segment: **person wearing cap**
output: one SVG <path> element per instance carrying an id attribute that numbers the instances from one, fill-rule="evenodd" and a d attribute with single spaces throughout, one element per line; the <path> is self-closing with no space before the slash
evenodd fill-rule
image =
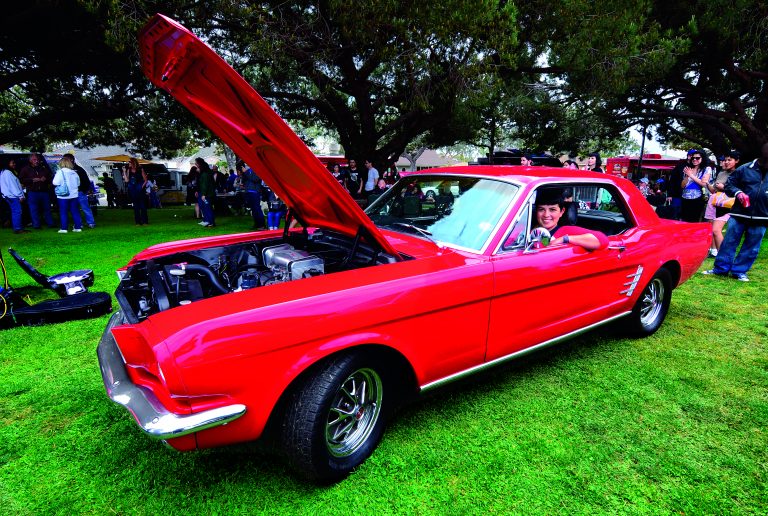
<path id="1" fill-rule="evenodd" d="M 726 212 L 718 216 L 715 206 L 708 202 L 705 209 L 704 219 L 712 223 L 712 228 L 713 238 L 710 251 L 710 256 L 716 257 L 724 239 L 723 232 L 725 225 L 730 217 L 730 213 Z M 739 151 L 731 150 L 722 157 L 721 161 L 722 165 L 722 169 L 718 174 L 714 182 L 707 185 L 709 192 L 713 194 L 720 192 L 724 192 L 726 184 L 729 178 L 735 170 L 740 160 L 741 155 Z"/>
<path id="2" fill-rule="evenodd" d="M 566 211 L 566 205 L 562 190 L 558 188 L 545 188 L 537 192 L 536 202 L 534 207 L 538 226 L 547 230 L 551 236 L 549 246 L 562 244 L 571 245 L 576 245 L 590 251 L 606 248 L 609 244 L 607 236 L 599 231 L 593 231 L 577 226 L 561 225 L 562 218 Z"/>
<path id="3" fill-rule="evenodd" d="M 649 195 L 650 191 L 649 180 L 647 177 L 644 177 L 639 180 L 638 188 L 645 198 Z"/>
<path id="4" fill-rule="evenodd" d="M 713 269 L 703 271 L 703 274 L 724 276 L 729 274 L 736 279 L 745 282 L 749 281 L 747 274 L 757 258 L 768 221 L 768 190 L 765 186 L 768 182 L 768 141 L 761 146 L 761 157 L 736 169 L 731 175 L 725 185 L 725 193 L 735 199 L 728 225 L 728 229 L 715 261 Z M 741 247 L 736 254 L 741 242 Z"/>

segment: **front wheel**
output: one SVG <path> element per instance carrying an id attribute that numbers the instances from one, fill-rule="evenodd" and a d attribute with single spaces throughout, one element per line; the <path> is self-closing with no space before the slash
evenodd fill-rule
<path id="1" fill-rule="evenodd" d="M 339 356 L 324 364 L 310 376 L 294 391 L 284 417 L 281 435 L 282 444 L 292 465 L 303 475 L 313 480 L 330 482 L 342 479 L 368 458 L 380 441 L 385 424 L 384 409 L 386 387 L 383 372 L 361 353 L 353 353 Z"/>
<path id="2" fill-rule="evenodd" d="M 667 315 L 671 301 L 672 285 L 672 276 L 666 268 L 660 268 L 644 289 L 634 307 L 631 316 L 630 334 L 640 337 L 649 336 L 658 330 Z"/>

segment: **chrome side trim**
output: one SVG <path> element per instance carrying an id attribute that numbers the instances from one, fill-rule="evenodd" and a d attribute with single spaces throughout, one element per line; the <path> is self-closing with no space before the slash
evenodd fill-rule
<path id="1" fill-rule="evenodd" d="M 527 348 L 473 367 L 423 385 L 420 388 L 422 392 L 427 391 L 464 378 L 471 375 L 500 364 L 526 355 L 535 351 L 549 346 L 575 337 L 630 314 L 632 311 L 627 311 L 585 327 Z"/>
<path id="2" fill-rule="evenodd" d="M 97 353 L 102 376 L 108 396 L 116 403 L 123 406 L 132 414 L 141 430 L 153 438 L 165 440 L 186 435 L 228 423 L 244 415 L 247 407 L 241 404 L 235 404 L 188 415 L 178 415 L 168 410 L 154 394 L 147 388 L 134 384 L 128 375 L 122 355 L 111 332 L 112 327 L 122 324 L 123 320 L 121 312 L 116 312 L 110 320 L 99 342 Z"/>
<path id="3" fill-rule="evenodd" d="M 627 278 L 631 278 L 631 280 L 623 285 L 629 288 L 620 291 L 619 293 L 628 297 L 631 297 L 634 291 L 638 284 L 644 270 L 642 265 L 639 265 L 636 272 L 631 274 L 627 275 Z"/>

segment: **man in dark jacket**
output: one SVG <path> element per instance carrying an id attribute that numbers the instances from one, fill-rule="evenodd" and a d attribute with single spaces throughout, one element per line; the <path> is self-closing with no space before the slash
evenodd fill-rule
<path id="1" fill-rule="evenodd" d="M 199 196 L 201 209 L 203 216 L 203 227 L 215 227 L 215 216 L 212 204 L 216 197 L 215 179 L 212 171 L 205 161 L 200 158 L 196 158 L 196 163 L 200 171 L 199 186 Z"/>
<path id="2" fill-rule="evenodd" d="M 245 194 L 245 200 L 246 204 L 251 211 L 253 222 L 252 229 L 265 229 L 265 224 L 264 215 L 261 206 L 261 191 L 262 181 L 254 171 L 243 162 L 241 160 L 237 165 L 239 171 L 241 175 L 241 180 Z"/>
<path id="3" fill-rule="evenodd" d="M 34 153 L 30 155 L 28 164 L 22 168 L 19 179 L 26 191 L 27 198 L 34 229 L 40 229 L 42 222 L 40 216 L 41 211 L 46 224 L 50 228 L 54 227 L 51 211 L 51 201 L 49 196 L 49 192 L 52 182 L 52 177 L 48 167 L 43 163 L 43 159 L 40 154 Z"/>
<path id="4" fill-rule="evenodd" d="M 740 166 L 730 177 L 725 186 L 725 191 L 728 196 L 736 198 L 724 240 L 716 258 L 713 269 L 704 271 L 703 274 L 725 275 L 729 274 L 740 281 L 749 281 L 746 272 L 750 270 L 759 253 L 762 239 L 768 225 L 768 141 L 761 147 L 761 157 L 750 163 Z M 744 241 L 737 255 L 736 251 L 743 236 Z"/>
<path id="5" fill-rule="evenodd" d="M 93 192 L 92 183 L 85 170 L 80 165 L 76 163 L 73 154 L 69 153 L 63 155 L 69 157 L 74 165 L 74 170 L 78 175 L 80 182 L 78 189 L 78 200 L 80 207 L 84 214 L 87 225 L 91 228 L 95 228 L 95 221 L 89 202 L 89 194 Z"/>

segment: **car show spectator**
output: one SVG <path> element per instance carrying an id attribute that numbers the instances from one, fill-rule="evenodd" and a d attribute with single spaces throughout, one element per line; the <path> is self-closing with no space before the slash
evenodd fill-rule
<path id="1" fill-rule="evenodd" d="M 688 165 L 683 168 L 683 177 L 681 183 L 681 220 L 688 222 L 699 222 L 702 215 L 706 198 L 703 192 L 707 187 L 712 171 L 709 166 L 709 162 L 701 151 L 697 151 L 688 154 Z"/>
<path id="2" fill-rule="evenodd" d="M 103 172 L 102 177 L 102 185 L 106 193 L 107 208 L 117 208 L 116 195 L 118 190 L 117 185 L 113 178 L 109 176 L 108 172 Z"/>
<path id="3" fill-rule="evenodd" d="M 286 216 L 286 206 L 278 196 L 272 191 L 270 191 L 268 204 L 267 223 L 268 229 L 274 230 L 279 228 L 281 221 Z"/>
<path id="4" fill-rule="evenodd" d="M 712 269 L 702 272 L 708 275 L 730 275 L 740 281 L 749 282 L 748 273 L 758 256 L 762 240 L 768 225 L 768 191 L 765 187 L 768 177 L 768 141 L 762 145 L 760 158 L 739 167 L 732 173 L 725 185 L 725 194 L 736 199 L 728 223 L 728 228 Z M 737 249 L 741 242 L 741 246 L 737 255 Z"/>
<path id="5" fill-rule="evenodd" d="M 339 164 L 334 164 L 331 168 L 331 174 L 334 178 L 340 185 L 344 186 L 344 177 L 342 173 L 341 168 Z"/>
<path id="6" fill-rule="evenodd" d="M 666 194 L 661 191 L 659 184 L 655 184 L 652 188 L 651 192 L 646 198 L 651 205 L 656 209 L 666 204 Z"/>
<path id="7" fill-rule="evenodd" d="M 212 202 L 216 195 L 216 186 L 213 172 L 207 163 L 202 158 L 198 157 L 194 160 L 200 173 L 199 180 L 198 202 L 203 219 L 200 224 L 204 227 L 215 227 L 215 215 Z"/>
<path id="8" fill-rule="evenodd" d="M 637 186 L 640 191 L 643 195 L 643 196 L 647 198 L 650 194 L 651 192 L 649 184 L 649 179 L 646 177 L 642 177 L 639 181 Z"/>
<path id="9" fill-rule="evenodd" d="M 365 185 L 364 189 L 367 195 L 371 194 L 375 190 L 376 184 L 380 177 L 379 172 L 374 166 L 372 160 L 366 160 L 364 164 L 366 165 L 367 171 Z"/>
<path id="10" fill-rule="evenodd" d="M 46 223 L 49 228 L 53 228 L 54 224 L 51 212 L 51 200 L 49 192 L 52 178 L 49 168 L 43 163 L 41 155 L 37 153 L 32 153 L 29 157 L 29 163 L 22 168 L 19 178 L 22 185 L 26 191 L 26 196 L 29 207 L 32 224 L 35 229 L 41 229 L 41 214 Z"/>
<path id="11" fill-rule="evenodd" d="M 527 154 L 524 154 L 520 159 L 520 165 L 523 166 L 534 166 L 531 155 Z"/>
<path id="12" fill-rule="evenodd" d="M 713 237 L 710 252 L 710 256 L 716 257 L 724 239 L 723 230 L 730 217 L 730 210 L 723 208 L 717 208 L 715 204 L 721 196 L 725 199 L 720 203 L 722 204 L 733 198 L 728 198 L 724 191 L 728 180 L 738 165 L 741 155 L 739 151 L 731 150 L 723 156 L 722 162 L 722 168 L 713 182 L 707 184 L 711 197 L 712 202 L 707 203 L 704 216 L 705 220 L 710 221 L 712 225 L 712 233 Z M 722 212 L 718 214 L 718 210 Z"/>
<path id="13" fill-rule="evenodd" d="M 569 159 L 568 159 L 563 162 L 563 168 L 576 170 L 579 168 L 577 162 L 573 160 Z"/>
<path id="14" fill-rule="evenodd" d="M 393 185 L 396 181 L 400 179 L 400 175 L 394 163 L 393 163 L 383 172 L 382 177 L 389 186 Z"/>
<path id="15" fill-rule="evenodd" d="M 199 172 L 198 167 L 193 165 L 187 175 L 187 181 L 186 185 L 187 189 L 186 194 L 186 204 L 194 206 L 195 219 L 201 219 L 199 204 L 197 200 L 197 196 L 199 184 Z"/>
<path id="16" fill-rule="evenodd" d="M 127 185 L 128 195 L 133 207 L 135 225 L 140 226 L 148 224 L 147 201 L 145 190 L 146 174 L 136 158 L 130 158 L 128 164 L 123 167 L 123 180 L 125 185 Z"/>
<path id="17" fill-rule="evenodd" d="M 597 152 L 593 152 L 588 155 L 587 160 L 587 165 L 585 170 L 594 172 L 603 173 L 601 155 Z"/>
<path id="18" fill-rule="evenodd" d="M 58 201 L 60 221 L 60 226 L 59 233 L 67 233 L 69 224 L 68 217 L 68 213 L 71 214 L 73 223 L 73 232 L 81 232 L 82 220 L 80 216 L 79 203 L 78 199 L 80 179 L 77 173 L 74 169 L 74 164 L 70 158 L 65 155 L 58 162 L 59 168 L 52 181 Z"/>
<path id="19" fill-rule="evenodd" d="M 151 174 L 147 174 L 147 180 L 145 184 L 145 190 L 148 200 L 148 207 L 153 208 L 162 208 L 162 204 L 159 197 L 158 193 L 159 187 L 158 189 L 157 183 L 154 179 Z"/>
<path id="20" fill-rule="evenodd" d="M 685 177 L 684 168 L 692 164 L 690 158 L 694 153 L 699 152 L 695 149 L 690 149 L 687 154 L 686 158 L 676 165 L 670 173 L 668 180 L 662 188 L 667 193 L 667 202 L 671 208 L 671 213 L 670 217 L 675 220 L 680 220 L 680 216 L 682 203 L 682 182 Z"/>
<path id="21" fill-rule="evenodd" d="M 241 176 L 242 186 L 245 196 L 245 204 L 250 209 L 253 220 L 252 230 L 264 229 L 265 225 L 264 215 L 261 206 L 261 196 L 262 182 L 258 175 L 249 167 L 245 163 L 240 161 L 237 166 Z"/>
<path id="22" fill-rule="evenodd" d="M 77 173 L 79 179 L 78 196 L 78 203 L 85 217 L 85 221 L 89 228 L 96 228 L 95 219 L 89 203 L 89 195 L 93 195 L 93 187 L 86 171 L 76 163 L 74 155 L 69 153 L 63 155 L 69 158 L 73 164 L 75 172 Z"/>
<path id="23" fill-rule="evenodd" d="M 352 197 L 358 199 L 362 197 L 363 183 L 364 185 L 362 171 L 357 166 L 356 159 L 349 159 L 349 167 L 347 173 L 347 189 Z"/>
<path id="24" fill-rule="evenodd" d="M 10 209 L 11 223 L 14 233 L 18 234 L 28 232 L 23 228 L 22 217 L 22 204 L 25 200 L 25 196 L 19 180 L 15 172 L 15 160 L 11 159 L 10 160 L 2 159 L 0 162 L 0 192 L 5 200 Z"/>

